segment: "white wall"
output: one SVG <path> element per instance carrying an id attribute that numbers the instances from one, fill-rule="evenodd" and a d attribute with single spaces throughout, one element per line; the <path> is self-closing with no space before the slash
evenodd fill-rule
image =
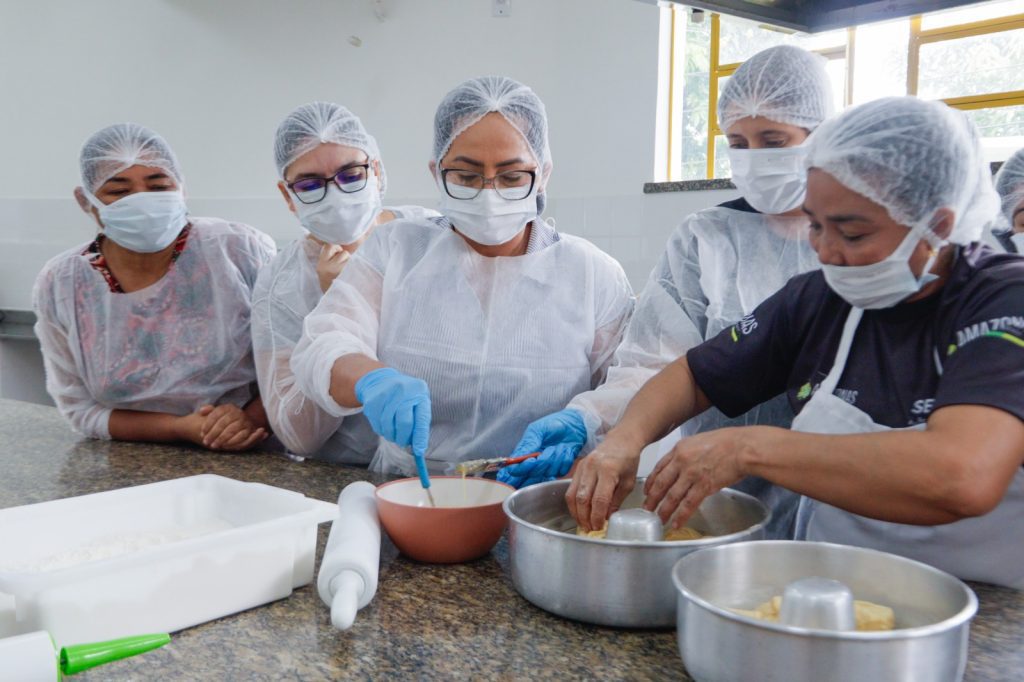
<path id="1" fill-rule="evenodd" d="M 153 127 L 169 140 L 183 165 L 191 211 L 249 222 L 284 243 L 294 237 L 297 228 L 276 192 L 271 142 L 276 124 L 294 106 L 317 98 L 341 102 L 358 114 L 380 143 L 389 178 L 388 202 L 435 204 L 435 187 L 427 172 L 434 107 L 446 91 L 465 78 L 490 73 L 506 74 L 531 85 L 547 105 L 554 164 L 548 212 L 561 230 L 585 236 L 618 258 L 638 289 L 656 259 L 673 224 L 689 212 L 733 196 L 721 193 L 642 195 L 642 184 L 652 179 L 657 91 L 658 7 L 633 0 L 513 0 L 510 18 L 492 18 L 489 0 L 383 0 L 388 16 L 379 22 L 372 0 L 88 0 L 37 0 L 31 3 L 0 2 L 0 159 L 0 308 L 29 308 L 32 279 L 48 257 L 89 239 L 95 228 L 72 201 L 80 143 L 95 130 L 114 121 L 131 120 Z M 11 375 L 0 352 L 0 391 Z"/>

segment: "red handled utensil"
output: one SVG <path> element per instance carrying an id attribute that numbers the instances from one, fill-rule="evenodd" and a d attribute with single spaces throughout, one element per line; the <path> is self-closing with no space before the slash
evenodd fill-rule
<path id="1" fill-rule="evenodd" d="M 455 472 L 461 475 L 471 475 L 496 471 L 504 467 L 519 463 L 538 456 L 542 453 L 538 451 L 528 454 L 515 457 L 505 458 L 498 458 L 471 460 L 457 464 L 454 468 Z"/>

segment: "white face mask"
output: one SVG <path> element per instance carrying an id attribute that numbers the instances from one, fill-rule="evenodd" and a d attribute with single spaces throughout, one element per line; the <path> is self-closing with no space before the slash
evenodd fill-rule
<path id="1" fill-rule="evenodd" d="M 760 149 L 727 149 L 733 182 L 751 206 L 762 213 L 773 215 L 785 213 L 800 206 L 805 197 L 807 173 L 804 164 L 808 149 L 804 144 L 795 147 Z"/>
<path id="2" fill-rule="evenodd" d="M 108 205 L 104 204 L 88 191 L 84 191 L 86 198 L 97 208 L 104 235 L 126 249 L 141 253 L 155 253 L 169 246 L 188 222 L 187 211 L 182 192 L 177 190 L 137 192 L 124 197 Z"/>
<path id="3" fill-rule="evenodd" d="M 321 201 L 311 204 L 305 204 L 294 197 L 293 204 L 300 223 L 311 233 L 322 241 L 339 245 L 346 245 L 358 241 L 370 228 L 381 209 L 381 199 L 375 174 L 369 171 L 366 186 L 358 192 L 348 193 L 343 192 L 332 182 L 328 183 L 326 195 Z"/>
<path id="4" fill-rule="evenodd" d="M 1024 233 L 1015 233 L 1010 236 L 1010 240 L 1016 248 L 1018 254 L 1024 254 Z"/>
<path id="5" fill-rule="evenodd" d="M 933 237 L 922 236 L 921 231 L 912 229 L 890 256 L 877 263 L 861 266 L 841 266 L 822 264 L 822 270 L 829 287 L 854 307 L 865 309 L 878 309 L 892 307 L 917 292 L 928 283 L 935 280 L 937 276 L 929 272 L 944 242 Z M 924 266 L 920 278 L 914 275 L 908 262 L 921 238 L 928 240 L 934 250 Z"/>
<path id="6" fill-rule="evenodd" d="M 519 200 L 505 200 L 493 189 L 483 189 L 475 198 L 467 200 L 454 199 L 442 190 L 440 212 L 447 217 L 458 231 L 476 243 L 493 246 L 508 242 L 518 235 L 538 214 L 537 189 L 536 184 L 528 196 Z"/>

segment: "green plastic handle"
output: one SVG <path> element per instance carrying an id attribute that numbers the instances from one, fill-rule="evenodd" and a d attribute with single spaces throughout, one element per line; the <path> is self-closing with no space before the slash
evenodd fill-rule
<path id="1" fill-rule="evenodd" d="M 170 642 L 170 637 L 167 633 L 132 636 L 103 642 L 66 646 L 60 650 L 60 667 L 63 674 L 70 675 L 107 663 L 131 657 L 161 647 Z"/>

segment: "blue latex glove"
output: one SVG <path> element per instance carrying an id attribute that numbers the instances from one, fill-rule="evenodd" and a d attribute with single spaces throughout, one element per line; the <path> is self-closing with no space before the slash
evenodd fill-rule
<path id="1" fill-rule="evenodd" d="M 534 421 L 528 426 L 522 438 L 512 453 L 511 457 L 542 451 L 540 456 L 499 470 L 497 477 L 499 481 L 510 484 L 517 488 L 558 478 L 567 474 L 587 439 L 586 426 L 581 413 L 571 409 L 565 409 Z"/>
<path id="2" fill-rule="evenodd" d="M 428 385 L 423 381 L 403 374 L 392 368 L 386 367 L 374 370 L 364 375 L 355 385 L 356 398 L 363 406 L 363 412 L 374 431 L 382 437 L 402 447 L 411 446 L 424 487 L 429 487 L 429 481 L 424 480 L 425 468 L 424 456 L 428 447 L 431 418 L 431 406 Z"/>

